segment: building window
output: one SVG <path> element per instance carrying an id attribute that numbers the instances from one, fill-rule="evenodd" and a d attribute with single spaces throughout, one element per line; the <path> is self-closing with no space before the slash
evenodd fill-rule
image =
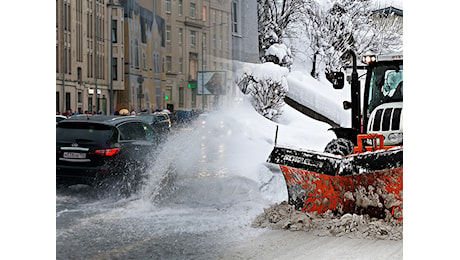
<path id="1" fill-rule="evenodd" d="M 184 87 L 179 87 L 179 107 L 184 107 Z"/>
<path id="2" fill-rule="evenodd" d="M 182 16 L 183 12 L 182 8 L 183 6 L 183 1 L 181 0 L 179 0 L 178 7 L 178 12 L 179 16 Z"/>
<path id="3" fill-rule="evenodd" d="M 117 75 L 118 69 L 117 62 L 117 58 L 113 58 L 112 61 L 112 78 L 113 80 L 117 80 Z"/>
<path id="4" fill-rule="evenodd" d="M 169 13 L 171 12 L 171 0 L 166 0 L 166 12 Z"/>
<path id="5" fill-rule="evenodd" d="M 166 56 L 166 70 L 167 72 L 171 72 L 171 66 L 172 60 L 171 56 Z"/>
<path id="6" fill-rule="evenodd" d="M 238 3 L 237 1 L 233 1 L 232 4 L 232 33 L 236 33 L 235 34 L 239 33 L 238 26 L 239 19 L 238 14 L 239 16 L 238 7 Z"/>
<path id="7" fill-rule="evenodd" d="M 153 55 L 154 71 L 155 74 L 159 74 L 160 73 L 159 64 L 159 57 L 158 53 L 154 53 Z"/>
<path id="8" fill-rule="evenodd" d="M 197 65 L 196 66 L 197 62 L 195 59 L 194 59 L 190 59 L 189 63 L 189 67 L 190 67 L 189 71 L 190 75 L 189 73 L 190 80 L 196 80 L 196 73 L 197 67 L 196 69 Z"/>
<path id="9" fill-rule="evenodd" d="M 135 49 L 134 47 L 135 54 L 134 52 L 135 58 L 135 67 L 138 68 L 139 68 L 139 46 L 138 41 L 139 40 L 135 39 Z"/>
<path id="10" fill-rule="evenodd" d="M 190 39 L 191 45 L 196 45 L 196 31 L 192 31 L 194 30 L 190 31 Z"/>
<path id="11" fill-rule="evenodd" d="M 71 110 L 71 93 L 67 92 L 65 94 L 65 103 L 66 111 Z"/>
<path id="12" fill-rule="evenodd" d="M 144 51 L 142 53 L 142 66 L 145 71 L 146 68 L 146 55 Z"/>
<path id="13" fill-rule="evenodd" d="M 191 18 L 195 18 L 196 16 L 196 4 L 194 3 L 190 3 L 190 16 Z"/>
<path id="14" fill-rule="evenodd" d="M 204 21 L 206 21 L 206 6 L 203 6 L 203 10 L 202 19 Z"/>
<path id="15" fill-rule="evenodd" d="M 170 36 L 171 32 L 171 27 L 172 26 L 168 25 L 166 27 L 166 41 L 169 42 L 171 41 L 171 34 Z"/>
<path id="16" fill-rule="evenodd" d="M 179 35 L 178 39 L 178 43 L 181 44 L 182 44 L 183 38 L 183 30 L 184 29 L 180 28 L 178 30 L 178 37 Z"/>
<path id="17" fill-rule="evenodd" d="M 112 43 L 117 43 L 117 20 L 112 20 Z"/>
<path id="18" fill-rule="evenodd" d="M 196 100 L 197 92 L 196 88 L 192 88 L 191 91 L 191 105 L 194 109 L 196 106 Z"/>
<path id="19" fill-rule="evenodd" d="M 172 86 L 166 86 L 165 93 L 165 99 L 167 102 L 171 102 L 172 100 Z"/>
<path id="20" fill-rule="evenodd" d="M 183 59 L 181 56 L 179 59 L 179 72 L 182 73 L 183 73 Z"/>
<path id="21" fill-rule="evenodd" d="M 80 85 L 82 82 L 82 69 L 81 67 L 77 67 L 77 80 Z"/>
<path id="22" fill-rule="evenodd" d="M 77 102 L 80 103 L 82 102 L 82 93 L 80 90 L 77 94 Z"/>

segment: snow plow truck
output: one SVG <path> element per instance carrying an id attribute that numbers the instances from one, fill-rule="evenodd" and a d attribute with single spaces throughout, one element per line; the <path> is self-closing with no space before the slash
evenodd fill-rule
<path id="1" fill-rule="evenodd" d="M 351 109 L 351 127 L 336 127 L 331 129 L 337 137 L 326 145 L 324 152 L 278 146 L 275 136 L 275 146 L 266 162 L 279 165 L 286 182 L 288 193 L 288 203 L 294 205 L 296 209 L 311 212 L 323 213 L 330 210 L 339 215 L 347 213 L 366 214 L 372 217 L 383 218 L 395 218 L 402 221 L 403 197 L 403 53 L 384 55 L 366 55 L 362 57 L 362 61 L 366 66 L 366 75 L 365 86 L 361 88 L 358 76 L 356 54 L 350 52 L 353 64 L 351 76 L 351 102 L 347 101 L 343 102 L 344 109 Z M 334 89 L 343 89 L 345 77 L 343 72 L 334 72 L 331 78 Z"/>

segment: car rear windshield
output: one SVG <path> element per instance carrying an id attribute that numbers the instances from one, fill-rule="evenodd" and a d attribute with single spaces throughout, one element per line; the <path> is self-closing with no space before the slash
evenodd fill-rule
<path id="1" fill-rule="evenodd" d="M 114 129 L 107 125 L 95 123 L 73 122 L 61 122 L 56 129 L 56 135 L 58 140 L 62 142 L 68 142 L 81 141 L 101 143 L 105 143 L 111 139 L 114 135 Z"/>

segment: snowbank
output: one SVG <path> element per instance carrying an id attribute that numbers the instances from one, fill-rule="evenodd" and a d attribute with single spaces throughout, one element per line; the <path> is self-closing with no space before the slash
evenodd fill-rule
<path id="1" fill-rule="evenodd" d="M 350 102 L 350 87 L 347 83 L 342 90 L 333 89 L 332 84 L 321 78 L 319 81 L 313 78 L 308 72 L 298 70 L 290 73 L 287 79 L 289 88 L 287 96 L 309 108 L 312 109 L 342 126 L 351 126 L 351 116 L 349 110 L 344 110 L 341 103 L 346 100 Z"/>
<path id="2" fill-rule="evenodd" d="M 293 231 L 309 231 L 319 236 L 332 236 L 354 238 L 379 239 L 388 240 L 401 240 L 403 236 L 403 220 L 399 221 L 391 217 L 384 219 L 371 219 L 368 215 L 346 214 L 340 217 L 335 216 L 331 212 L 327 212 L 321 215 L 295 210 L 294 206 L 290 205 L 284 200 L 282 203 L 276 204 L 264 210 L 264 213 L 260 214 L 253 223 L 254 227 L 270 228 L 275 229 L 285 229 Z"/>

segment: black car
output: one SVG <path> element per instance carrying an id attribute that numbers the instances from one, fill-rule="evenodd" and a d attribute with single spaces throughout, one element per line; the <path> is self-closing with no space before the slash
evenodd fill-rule
<path id="1" fill-rule="evenodd" d="M 93 184 L 103 180 L 121 180 L 130 185 L 139 180 L 139 176 L 147 165 L 148 159 L 157 146 L 156 136 L 152 127 L 141 119 L 130 116 L 81 115 L 72 117 L 57 124 L 56 129 L 56 175 L 57 183 L 78 183 Z"/>
<path id="2" fill-rule="evenodd" d="M 160 137 L 160 138 L 164 138 L 169 132 L 170 134 L 171 123 L 170 119 L 168 115 L 168 114 L 161 112 L 157 112 L 153 113 L 141 114 L 137 117 L 149 123 Z"/>

